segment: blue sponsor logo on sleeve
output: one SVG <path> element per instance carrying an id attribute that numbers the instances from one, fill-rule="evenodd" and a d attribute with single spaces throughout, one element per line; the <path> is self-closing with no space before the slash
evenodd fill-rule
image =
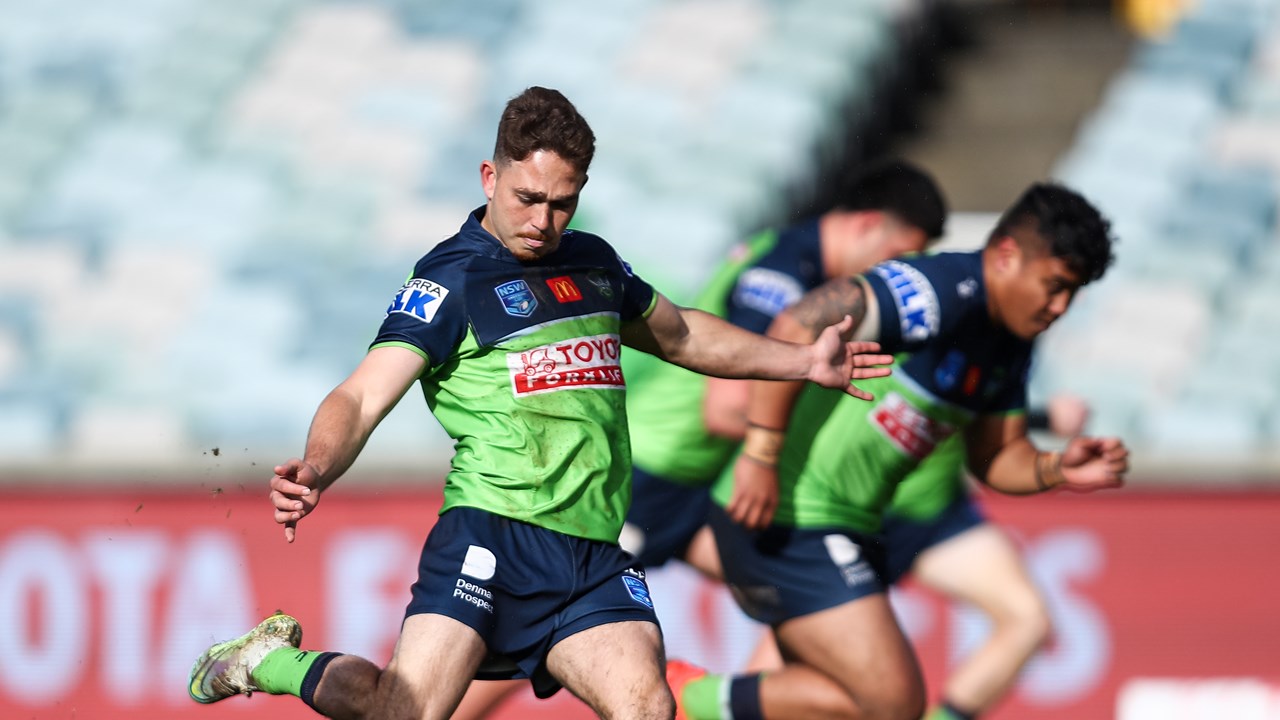
<path id="1" fill-rule="evenodd" d="M 922 341 L 937 334 L 940 326 L 940 311 L 938 299 L 933 287 L 925 275 L 911 265 L 897 261 L 888 261 L 875 267 L 873 271 L 884 280 L 893 298 L 900 324 L 902 338 L 906 341 Z"/>
<path id="2" fill-rule="evenodd" d="M 744 272 L 739 279 L 734 292 L 734 301 L 741 306 L 754 310 L 771 317 L 775 316 L 787 307 L 799 300 L 804 291 L 800 283 L 792 277 L 782 272 L 765 268 L 753 268 Z"/>
<path id="3" fill-rule="evenodd" d="M 633 600 L 651 609 L 654 607 L 648 587 L 643 581 L 628 575 L 624 575 L 620 577 Z"/>
<path id="4" fill-rule="evenodd" d="M 396 313 L 409 315 L 425 323 L 430 323 L 434 318 L 439 308 L 449 293 L 446 287 L 425 278 L 412 278 L 404 285 L 386 311 L 388 315 Z"/>
<path id="5" fill-rule="evenodd" d="M 494 289 L 508 315 L 519 317 L 528 317 L 536 310 L 538 303 L 529 286 L 524 280 L 515 280 L 496 286 Z"/>

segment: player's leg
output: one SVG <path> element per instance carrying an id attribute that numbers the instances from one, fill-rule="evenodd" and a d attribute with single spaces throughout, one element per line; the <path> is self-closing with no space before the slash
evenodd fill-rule
<path id="1" fill-rule="evenodd" d="M 559 610 L 545 661 L 545 673 L 579 697 L 603 718 L 672 718 L 675 704 L 665 680 L 662 637 L 644 569 L 633 555 L 610 543 L 573 538 L 567 541 L 577 572 L 574 594 Z M 537 669 L 532 675 L 535 694 L 545 698 L 548 682 Z"/>
<path id="2" fill-rule="evenodd" d="M 678 704 L 691 720 L 714 720 L 722 717 L 747 718 L 828 717 L 917 718 L 923 706 L 923 684 L 913 653 L 890 610 L 878 572 L 878 545 L 870 538 L 845 529 L 805 529 L 775 526 L 759 531 L 749 531 L 731 520 L 720 507 L 711 508 L 710 523 L 720 548 L 726 577 L 739 604 L 753 619 L 773 624 L 787 665 L 780 671 L 734 677 L 712 675 L 691 679 L 678 677 Z"/>
<path id="3" fill-rule="evenodd" d="M 1047 639 L 1051 630 L 1049 615 L 1041 595 L 1029 575 L 1015 546 L 1002 530 L 989 523 L 984 523 L 926 549 L 918 557 L 913 568 L 914 575 L 921 583 L 947 596 L 973 604 L 992 618 L 993 630 L 987 642 L 963 661 L 947 678 L 943 700 L 960 712 L 973 716 L 991 708 L 1014 683 L 1023 666 Z"/>
<path id="4" fill-rule="evenodd" d="M 601 717 L 607 719 L 668 720 L 674 716 L 675 705 L 663 673 L 663 648 L 660 630 L 655 623 L 644 621 L 624 621 L 593 626 L 569 636 L 557 643 L 547 655 L 547 670 L 565 687 L 581 699 Z"/>
<path id="5" fill-rule="evenodd" d="M 339 656 L 328 665 L 316 688 L 312 705 L 321 714 L 336 720 L 372 718 L 391 720 L 431 720 L 448 718 L 460 700 L 485 654 L 485 645 L 475 630 L 452 618 L 433 614 L 420 614 L 406 618 L 394 655 L 387 667 L 380 671 L 368 661 L 350 656 Z"/>
<path id="6" fill-rule="evenodd" d="M 529 685 L 528 680 L 494 680 L 490 681 L 473 681 L 468 688 L 462 700 L 450 720 L 480 720 L 486 717 L 502 704 L 506 699 Z"/>
<path id="7" fill-rule="evenodd" d="M 803 717 L 914 720 L 924 711 L 924 684 L 912 650 L 897 624 L 885 594 L 879 592 L 826 610 L 787 620 L 777 630 L 778 640 L 785 663 L 780 669 L 734 676 L 704 674 L 672 683 L 680 694 L 680 707 L 688 720 L 734 720 L 799 718 Z"/>
<path id="8" fill-rule="evenodd" d="M 485 653 L 485 645 L 474 630 L 453 619 L 437 615 L 416 615 L 406 619 L 391 663 L 384 669 L 367 660 L 353 655 L 298 650 L 302 632 L 293 619 L 280 613 L 263 621 L 257 628 L 239 639 L 213 646 L 196 662 L 191 674 L 190 695 L 201 703 L 215 702 L 240 693 L 294 694 L 322 715 L 335 719 L 386 718 L 390 720 L 449 717 Z"/>
<path id="9" fill-rule="evenodd" d="M 783 665 L 784 661 L 774 633 L 771 629 L 766 629 L 760 636 L 754 649 L 744 668 L 744 672 L 751 673 L 758 673 L 780 669 Z"/>
<path id="10" fill-rule="evenodd" d="M 683 560 L 692 567 L 700 572 L 704 577 L 717 582 L 723 582 L 723 571 L 714 535 L 709 526 L 703 524 L 693 535 L 689 541 L 683 555 Z"/>
<path id="11" fill-rule="evenodd" d="M 900 630 L 885 593 L 878 593 L 832 608 L 786 621 L 777 628 L 778 642 L 788 662 L 782 671 L 765 673 L 761 685 L 761 705 L 764 718 L 810 717 L 831 715 L 853 718 L 918 718 L 924 710 L 924 685 L 912 648 Z M 842 699 L 823 688 L 822 677 L 831 679 L 847 696 Z"/>

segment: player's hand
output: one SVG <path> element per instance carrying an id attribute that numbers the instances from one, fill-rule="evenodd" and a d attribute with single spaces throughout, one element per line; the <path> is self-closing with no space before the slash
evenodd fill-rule
<path id="1" fill-rule="evenodd" d="M 808 379 L 825 387 L 843 390 L 848 394 L 863 400 L 874 400 L 874 395 L 854 386 L 851 381 L 887 376 L 892 373 L 889 366 L 893 361 L 893 356 L 879 353 L 880 347 L 877 342 L 850 342 L 854 329 L 852 317 L 846 315 L 840 322 L 824 329 L 812 346 L 815 357 Z"/>
<path id="2" fill-rule="evenodd" d="M 1071 440 L 1062 454 L 1061 469 L 1063 480 L 1061 487 L 1080 492 L 1085 492 L 1122 486 L 1128 468 L 1128 449 L 1119 438 L 1078 437 Z"/>
<path id="3" fill-rule="evenodd" d="M 274 516 L 275 522 L 284 525 L 286 542 L 292 543 L 295 539 L 297 522 L 314 510 L 319 500 L 320 492 L 312 487 L 319 479 L 318 473 L 311 465 L 297 458 L 293 458 L 274 468 L 274 475 L 271 480 L 269 497 L 275 509 Z"/>
<path id="4" fill-rule="evenodd" d="M 776 467 L 745 456 L 740 455 L 735 463 L 733 491 L 725 510 L 731 519 L 749 529 L 755 530 L 762 529 L 771 523 L 778 501 L 778 476 Z"/>

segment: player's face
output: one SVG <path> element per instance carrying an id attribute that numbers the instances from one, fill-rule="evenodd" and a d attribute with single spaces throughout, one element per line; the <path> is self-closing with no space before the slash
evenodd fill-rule
<path id="1" fill-rule="evenodd" d="M 586 176 L 554 152 L 538 150 L 523 160 L 497 164 L 488 160 L 481 164 L 481 179 L 489 203 L 481 225 L 497 238 L 521 262 L 530 262 L 544 257 L 558 248 L 562 234 L 573 217 Z"/>
<path id="2" fill-rule="evenodd" d="M 1043 254 L 1031 255 L 1016 249 L 1016 254 L 997 299 L 1001 307 L 1000 317 L 1007 329 L 1020 338 L 1030 340 L 1047 330 L 1068 308 L 1081 284 L 1081 277 L 1071 270 L 1063 259 Z"/>

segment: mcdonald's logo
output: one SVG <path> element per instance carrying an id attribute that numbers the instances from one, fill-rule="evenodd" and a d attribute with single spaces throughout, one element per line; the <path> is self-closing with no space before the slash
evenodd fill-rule
<path id="1" fill-rule="evenodd" d="M 561 276 L 547 279 L 546 283 L 559 303 L 567 303 L 581 300 L 583 297 L 579 289 L 569 276 Z"/>

